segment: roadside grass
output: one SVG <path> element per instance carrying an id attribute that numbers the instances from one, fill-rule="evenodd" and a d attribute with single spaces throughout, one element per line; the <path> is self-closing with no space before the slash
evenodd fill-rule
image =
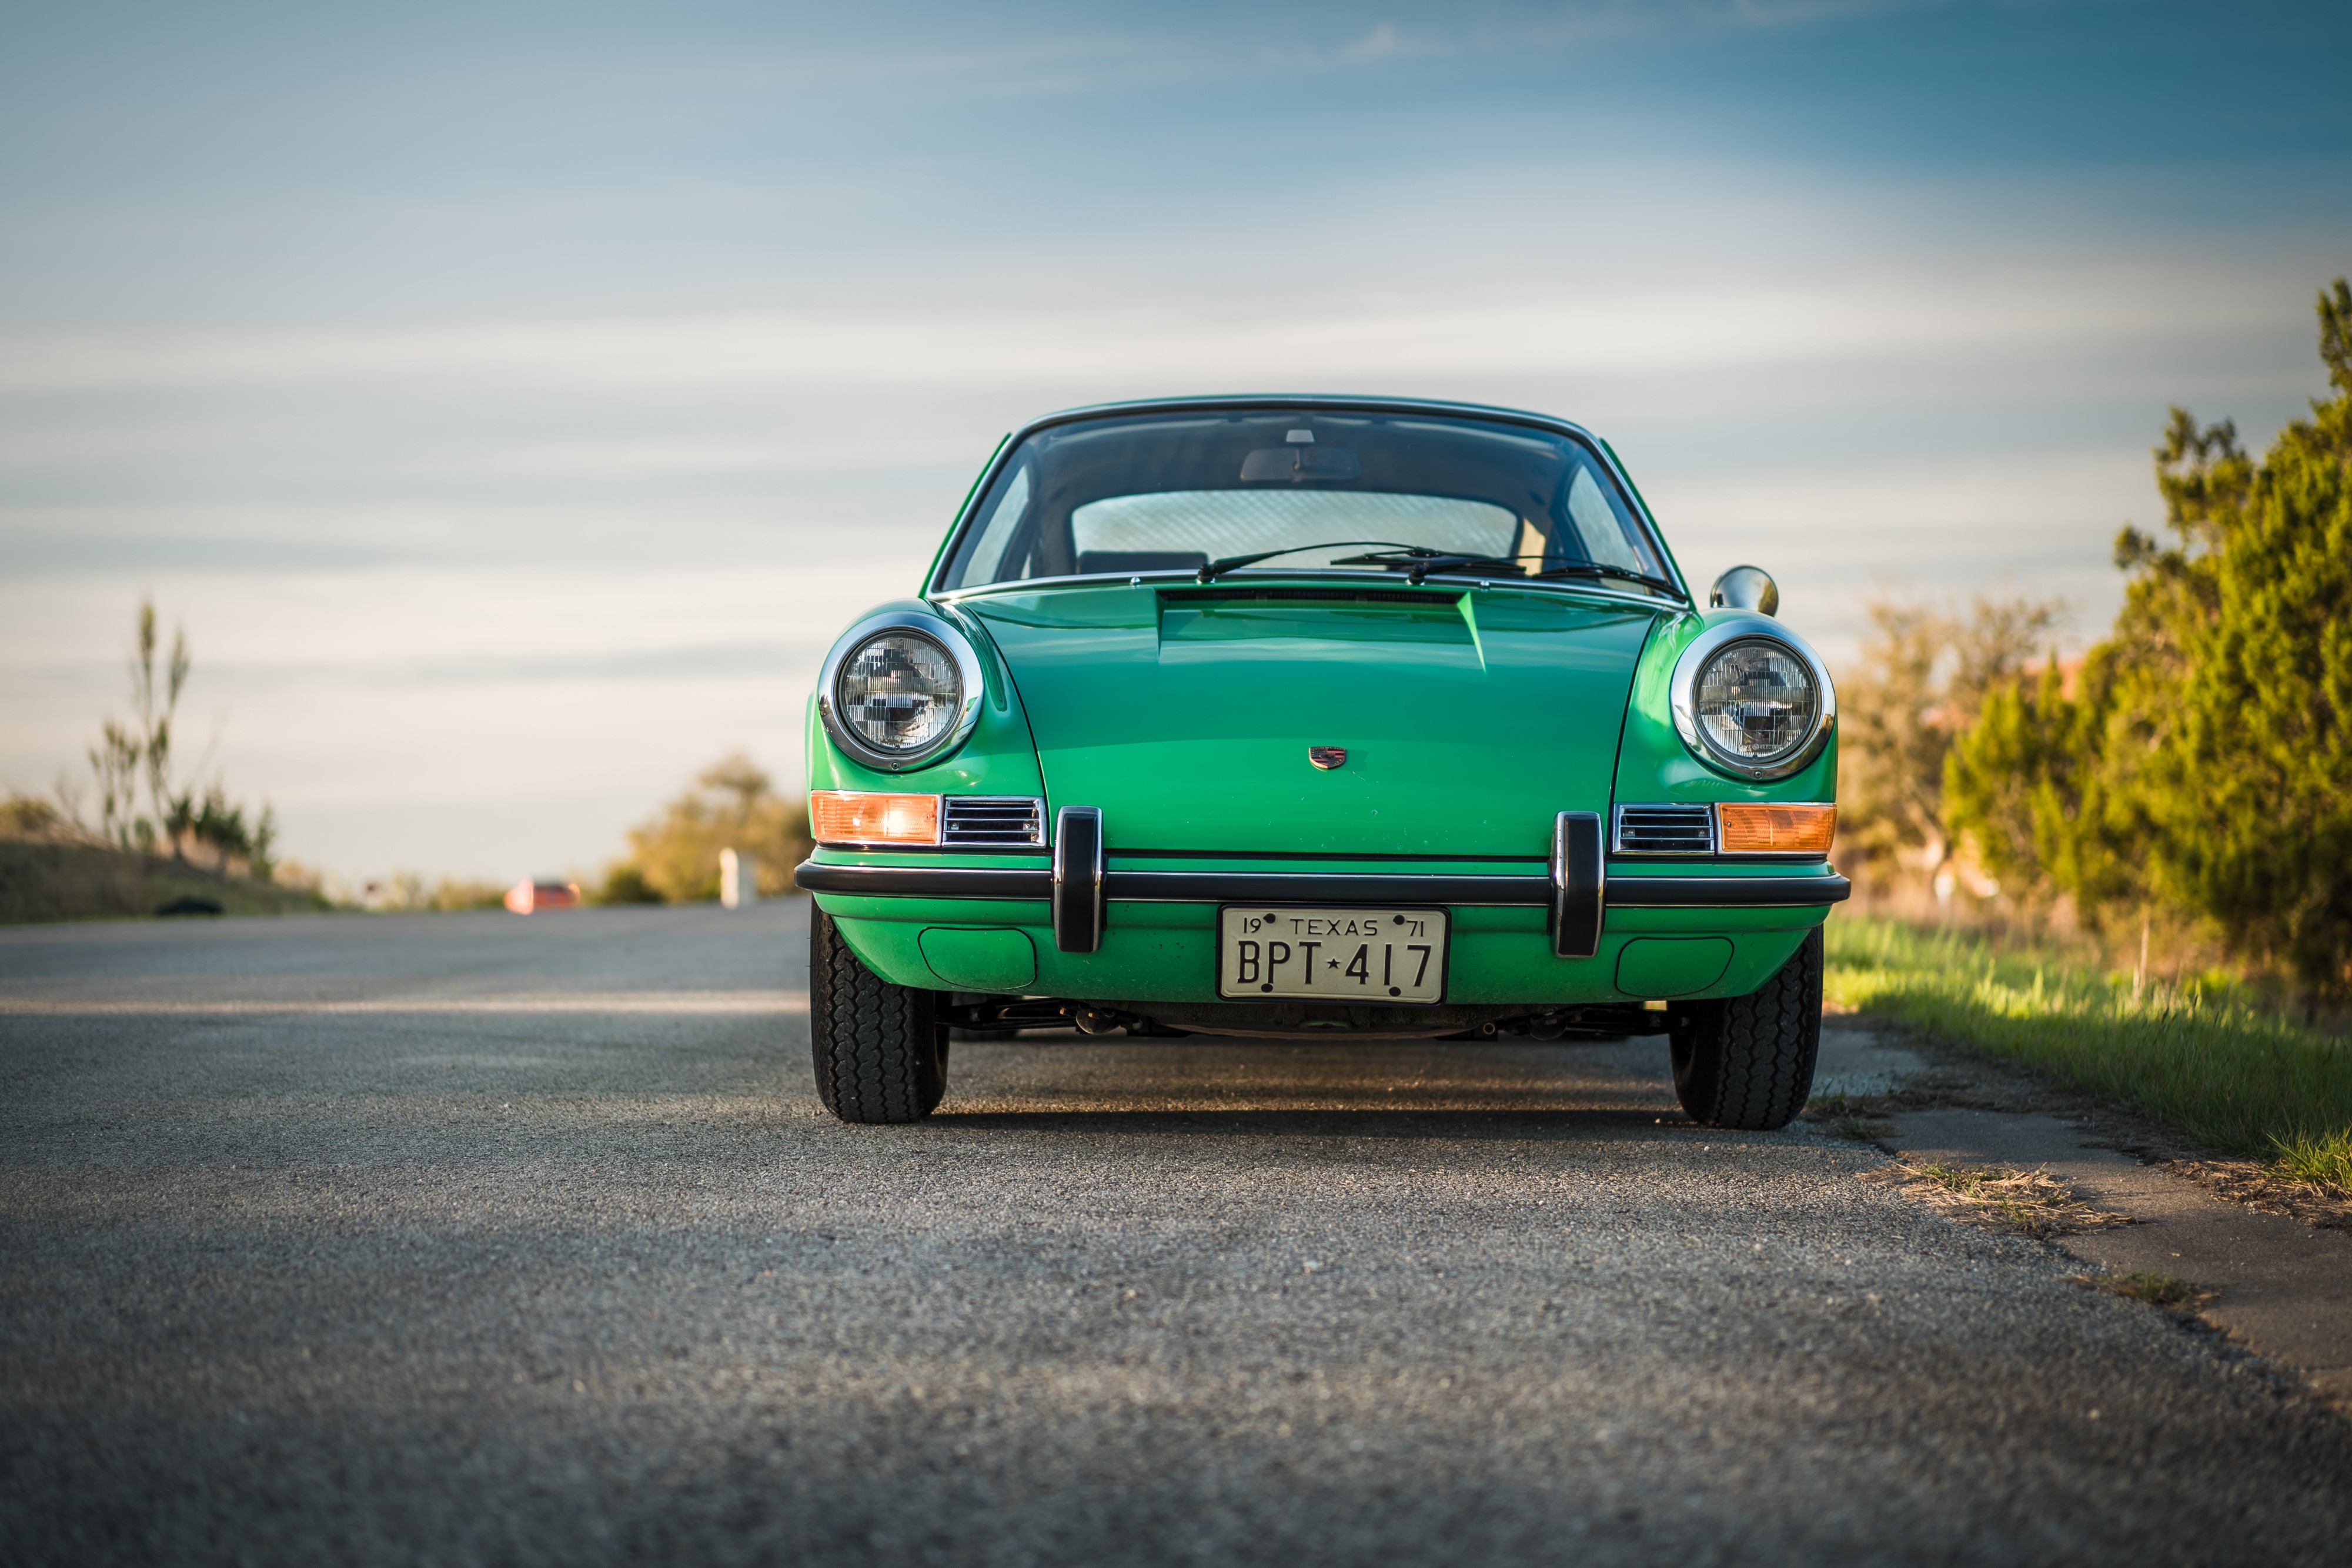
<path id="1" fill-rule="evenodd" d="M 1895 1182 L 1931 1207 L 1961 1220 L 2002 1232 L 2045 1239 L 2086 1230 L 2131 1224 L 2129 1216 L 2092 1208 L 2067 1186 L 2044 1171 L 1898 1163 L 1876 1179 Z"/>
<path id="2" fill-rule="evenodd" d="M 320 911 L 331 906 L 317 892 L 236 878 L 160 857 L 91 846 L 0 838 L 0 925 L 149 916 L 179 901 L 216 907 L 227 915 L 277 915 Z"/>
<path id="3" fill-rule="evenodd" d="M 1926 928 L 1880 917 L 1840 915 L 1826 926 L 1825 994 L 1838 1005 L 1886 1016 L 1975 1050 L 2041 1071 L 2061 1082 L 2127 1105 L 2199 1143 L 2226 1153 L 2265 1160 L 2276 1176 L 2341 1195 L 2352 1195 L 2352 1046 L 2245 1005 L 2226 985 L 2205 979 L 2180 986 L 2141 985 L 2049 947 L 1998 945 L 1976 932 Z"/>
<path id="4" fill-rule="evenodd" d="M 1879 1113 L 1876 1101 L 1843 1092 L 1811 1097 L 1803 1112 L 1807 1119 L 1827 1125 L 1835 1134 L 1858 1142 L 1874 1142 L 1893 1131 L 1892 1124 Z"/>
<path id="5" fill-rule="evenodd" d="M 2179 1314 L 2189 1312 L 2217 1294 L 2179 1277 L 2155 1272 L 2134 1272 L 2116 1275 L 2086 1276 L 2087 1282 L 2106 1292 L 2133 1299 Z"/>
<path id="6" fill-rule="evenodd" d="M 2298 1134 L 2277 1139 L 2273 1167 L 2287 1179 L 2298 1181 L 2341 1197 L 2352 1198 L 2352 1129 L 2340 1129 L 2331 1134 L 2317 1135 Z"/>

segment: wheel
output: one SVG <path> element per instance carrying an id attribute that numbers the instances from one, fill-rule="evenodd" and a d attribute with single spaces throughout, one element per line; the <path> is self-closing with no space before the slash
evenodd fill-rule
<path id="1" fill-rule="evenodd" d="M 810 969 L 811 1032 L 815 1082 L 822 1103 L 839 1119 L 855 1124 L 910 1123 L 931 1113 L 945 1089 L 948 1028 L 938 1017 L 938 992 L 892 985 L 869 970 L 843 940 L 832 917 L 812 909 Z"/>
<path id="2" fill-rule="evenodd" d="M 1822 996 L 1822 936 L 1818 927 L 1809 932 L 1796 954 L 1763 987 L 1745 997 L 1693 1003 L 1678 1009 L 1669 1037 L 1675 1088 L 1686 1113 L 1705 1125 L 1747 1130 L 1776 1130 L 1792 1119 L 1807 1102 L 1818 1052 Z"/>

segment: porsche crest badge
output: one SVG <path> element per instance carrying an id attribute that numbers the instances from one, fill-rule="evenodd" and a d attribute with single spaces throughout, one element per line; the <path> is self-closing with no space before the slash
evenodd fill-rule
<path id="1" fill-rule="evenodd" d="M 1341 747 L 1323 746 L 1309 746 L 1307 758 L 1315 768 L 1324 770 L 1337 769 L 1346 763 L 1348 754 L 1347 749 Z"/>

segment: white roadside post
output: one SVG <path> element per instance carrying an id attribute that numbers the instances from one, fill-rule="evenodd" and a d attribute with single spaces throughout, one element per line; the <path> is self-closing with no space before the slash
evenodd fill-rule
<path id="1" fill-rule="evenodd" d="M 724 908 L 732 909 L 749 907 L 757 902 L 757 862 L 753 855 L 740 853 L 730 847 L 720 851 L 720 901 Z"/>

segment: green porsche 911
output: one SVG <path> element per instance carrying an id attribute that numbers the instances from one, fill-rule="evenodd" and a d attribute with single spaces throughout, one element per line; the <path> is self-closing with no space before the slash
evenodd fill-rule
<path id="1" fill-rule="evenodd" d="M 1707 1124 L 1777 1128 L 1806 1102 L 1821 1024 L 1822 922 L 1850 887 L 1827 862 L 1835 819 L 1835 694 L 1820 658 L 1773 618 L 1779 593 L 1763 571 L 1735 567 L 1699 604 L 1612 451 L 1577 425 L 1528 413 L 1404 400 L 1267 397 L 1151 402 L 1043 417 L 1001 444 L 949 533 L 919 594 L 859 616 L 826 656 L 807 738 L 814 851 L 796 878 L 814 896 L 810 982 L 815 1079 L 825 1105 L 847 1122 L 909 1122 L 943 1095 L 951 1031 L 1048 1029 L 1305 1040 L 1666 1037 L 1681 1103 Z"/>

